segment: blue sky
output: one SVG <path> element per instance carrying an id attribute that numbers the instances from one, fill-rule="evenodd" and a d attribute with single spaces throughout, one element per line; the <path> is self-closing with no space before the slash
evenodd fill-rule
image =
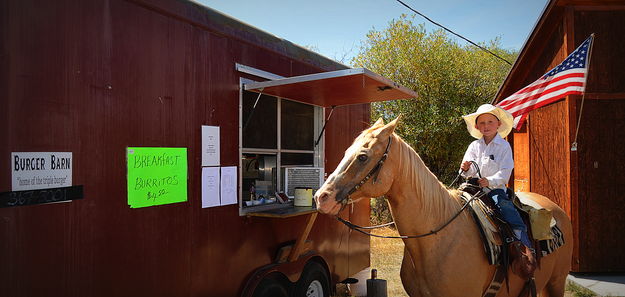
<path id="1" fill-rule="evenodd" d="M 412 15 L 413 13 L 395 0 L 319 0 L 315 1 L 277 0 L 254 1 L 250 0 L 195 0 L 200 3 L 269 33 L 288 40 L 299 45 L 312 47 L 325 56 L 348 63 L 350 58 L 358 52 L 361 41 L 365 40 L 367 32 L 371 30 L 384 30 L 390 21 L 398 18 L 403 13 Z M 404 0 L 409 6 L 457 33 L 475 42 L 484 42 L 499 37 L 504 48 L 520 50 L 546 4 L 548 0 L 475 0 L 471 1 L 453 0 L 430 0 L 426 1 Z M 414 23 L 425 23 L 428 31 L 437 28 L 418 15 Z M 458 39 L 459 44 L 465 44 L 465 41 Z"/>

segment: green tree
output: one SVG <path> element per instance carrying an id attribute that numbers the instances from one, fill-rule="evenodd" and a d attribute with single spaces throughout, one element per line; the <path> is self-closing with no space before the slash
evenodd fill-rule
<path id="1" fill-rule="evenodd" d="M 415 99 L 388 101 L 372 104 L 372 120 L 382 117 L 386 121 L 392 120 L 400 114 L 403 116 L 396 132 L 415 149 L 430 169 L 443 183 L 448 184 L 456 177 L 463 155 L 468 145 L 473 139 L 468 133 L 461 115 L 474 112 L 478 106 L 491 101 L 511 66 L 472 45 L 459 45 L 442 29 L 427 33 L 424 24 L 414 25 L 413 18 L 403 14 L 398 20 L 393 20 L 385 30 L 369 32 L 352 64 L 357 67 L 365 67 L 417 92 L 419 97 Z M 497 39 L 480 45 L 512 62 L 518 53 L 514 51 L 502 49 L 499 40 Z"/>

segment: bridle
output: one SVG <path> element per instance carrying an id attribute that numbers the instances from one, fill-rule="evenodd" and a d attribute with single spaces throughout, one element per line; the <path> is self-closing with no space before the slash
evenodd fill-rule
<path id="1" fill-rule="evenodd" d="M 373 184 L 377 183 L 377 179 L 379 172 L 388 156 L 388 154 L 392 139 L 392 136 L 389 136 L 389 140 L 383 155 L 377 163 L 363 179 L 358 183 L 348 192 L 347 197 L 340 201 L 343 205 L 343 207 L 348 203 L 350 195 L 356 191 L 363 185 L 375 174 L 375 176 L 373 180 Z"/>
<path id="2" fill-rule="evenodd" d="M 357 225 L 343 219 L 337 214 L 336 216 L 337 220 L 344 224 L 349 228 L 369 236 L 383 238 L 394 238 L 403 239 L 424 237 L 436 234 L 447 226 L 463 212 L 474 199 L 479 198 L 486 193 L 481 192 L 475 195 L 472 195 L 471 199 L 466 202 L 457 213 L 441 226 L 424 234 L 395 236 L 386 236 L 378 235 L 363 231 L 363 230 L 367 230 L 379 228 L 395 224 L 394 221 L 392 222 L 380 225 L 367 227 Z M 392 138 L 392 136 L 389 136 L 389 140 L 384 153 L 378 162 L 365 177 L 348 192 L 347 197 L 341 200 L 342 207 L 339 211 L 339 213 L 343 210 L 348 203 L 351 203 L 350 195 L 359 189 L 363 185 L 374 175 L 373 184 L 377 183 L 377 178 L 382 166 L 387 158 Z M 473 165 L 477 167 L 477 163 Z"/>

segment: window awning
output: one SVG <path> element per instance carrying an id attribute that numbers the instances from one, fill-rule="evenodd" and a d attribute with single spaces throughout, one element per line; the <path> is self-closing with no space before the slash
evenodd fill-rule
<path id="1" fill-rule="evenodd" d="M 246 90 L 324 107 L 366 103 L 399 99 L 417 98 L 417 93 L 364 68 L 356 68 L 305 75 L 260 82 L 248 83 L 243 87 Z"/>

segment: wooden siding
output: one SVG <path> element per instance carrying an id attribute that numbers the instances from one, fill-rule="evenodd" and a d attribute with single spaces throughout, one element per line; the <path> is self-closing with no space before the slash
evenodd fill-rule
<path id="1" fill-rule="evenodd" d="M 570 144 L 566 143 L 565 119 L 562 115 L 566 106 L 562 100 L 533 112 L 529 126 L 529 136 L 531 163 L 531 191 L 544 195 L 559 205 L 564 209 L 568 209 L 568 186 L 569 181 L 566 168 L 563 164 L 568 164 L 567 155 L 566 151 L 570 149 Z"/>
<path id="2" fill-rule="evenodd" d="M 2 40 L 0 122 L 0 155 L 8 157 L 12 151 L 73 152 L 73 185 L 84 185 L 84 199 L 75 202 L 0 209 L 0 296 L 236 296 L 253 270 L 272 261 L 278 244 L 296 239 L 307 217 L 280 219 L 239 217 L 237 205 L 202 209 L 200 203 L 200 125 L 221 126 L 221 166 L 238 166 L 238 87 L 240 74 L 235 71 L 236 62 L 285 76 L 299 75 L 336 69 L 323 69 L 303 58 L 297 59 L 271 48 L 256 45 L 244 36 L 234 36 L 211 30 L 210 18 L 198 17 L 198 6 L 189 2 L 155 1 L 207 23 L 201 26 L 157 9 L 122 0 L 94 1 L 1 1 L 0 8 Z M 126 150 L 128 146 L 188 147 L 188 202 L 131 210 L 126 201 Z M 363 268 L 368 265 L 368 243 L 358 236 L 352 243 L 349 233 L 339 227 L 337 221 L 327 216 L 319 216 L 311 232 L 317 250 L 334 265 L 332 280 L 347 278 L 348 265 Z M 342 154 L 344 148 L 333 144 L 349 142 L 364 126 L 351 123 L 369 122 L 368 106 L 347 107 L 337 127 L 327 133 L 327 156 Z M 0 190 L 11 190 L 9 158 L 0 158 Z M 348 259 L 347 241 L 358 254 Z"/>
<path id="3" fill-rule="evenodd" d="M 512 138 L 512 144 L 514 151 L 514 159 L 513 182 L 512 182 L 514 190 L 520 192 L 529 192 L 531 188 L 531 179 L 530 181 L 531 173 L 530 168 L 529 135 L 525 124 L 521 131 L 516 132 L 509 138 Z"/>
<path id="4" fill-rule="evenodd" d="M 617 57 L 625 56 L 625 41 L 620 37 L 625 35 L 625 8 L 597 9 L 587 7 L 574 11 L 574 23 L 575 43 L 580 44 L 590 33 L 596 33 L 590 65 L 586 100 L 582 111 L 578 102 L 577 109 L 582 112 L 579 136 L 578 168 L 577 204 L 579 248 L 578 270 L 592 272 L 625 271 L 625 261 L 616 256 L 625 245 L 625 239 L 621 236 L 625 230 L 625 225 L 621 214 L 625 209 L 625 200 L 618 187 L 624 183 L 622 174 L 624 154 L 616 148 L 621 146 L 625 127 L 623 126 L 625 99 L 622 95 L 625 91 L 625 77 L 622 70 L 625 65 L 625 61 Z"/>
<path id="5" fill-rule="evenodd" d="M 622 58 L 625 51 L 625 17 L 625 7 L 624 9 L 613 11 L 575 11 L 575 44 L 581 44 L 591 33 L 596 33 L 590 65 L 587 93 L 625 93 L 625 75 L 623 71 L 625 68 L 625 59 Z M 615 97 L 607 95 L 608 100 Z"/>
<path id="6" fill-rule="evenodd" d="M 580 253 L 580 271 L 622 271 L 625 266 L 625 258 L 618 256 L 625 248 L 625 238 L 623 234 L 625 223 L 625 195 L 621 187 L 625 184 L 625 152 L 622 148 L 622 141 L 625 137 L 625 100 L 590 100 L 585 102 L 582 119 L 579 140 L 579 218 L 582 225 L 579 235 Z"/>
<path id="7" fill-rule="evenodd" d="M 518 152 L 521 158 L 514 163 L 526 161 L 529 168 L 529 190 L 544 195 L 556 203 L 570 214 L 570 206 L 568 200 L 569 194 L 568 187 L 570 187 L 568 169 L 561 164 L 568 164 L 568 152 L 566 148 L 568 139 L 568 120 L 565 116 L 564 99 L 560 101 L 531 112 L 528 117 L 528 122 L 525 128 L 526 132 L 514 133 L 515 140 L 514 145 L 515 159 Z M 567 55 L 565 46 L 565 34 L 563 22 L 554 26 L 541 55 L 537 57 L 537 64 L 542 66 L 532 68 L 528 72 L 526 85 L 534 81 L 561 62 Z M 520 172 L 524 172 L 522 164 Z M 520 138 L 517 142 L 516 137 Z"/>

